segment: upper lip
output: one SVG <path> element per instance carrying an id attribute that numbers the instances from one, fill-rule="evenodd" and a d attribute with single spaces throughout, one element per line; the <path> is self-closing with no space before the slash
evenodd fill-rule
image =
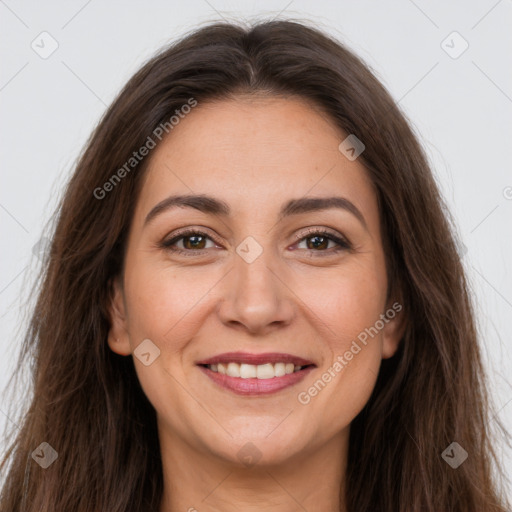
<path id="1" fill-rule="evenodd" d="M 243 352 L 226 352 L 197 362 L 198 365 L 209 365 L 223 363 L 228 363 L 232 362 L 249 364 L 254 365 L 261 365 L 266 363 L 270 363 L 272 364 L 280 362 L 287 363 L 292 363 L 297 366 L 315 365 L 312 361 L 307 360 L 291 354 L 283 353 L 264 353 L 258 354 Z"/>

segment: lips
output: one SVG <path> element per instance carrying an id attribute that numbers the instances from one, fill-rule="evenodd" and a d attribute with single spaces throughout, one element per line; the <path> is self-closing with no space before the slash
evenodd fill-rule
<path id="1" fill-rule="evenodd" d="M 197 364 L 203 372 L 207 376 L 221 387 L 243 395 L 260 395 L 275 392 L 295 384 L 303 379 L 316 365 L 310 361 L 290 354 L 280 353 L 273 353 L 253 354 L 241 352 L 231 352 L 218 355 L 198 362 Z"/>
<path id="2" fill-rule="evenodd" d="M 197 362 L 198 365 L 209 365 L 222 363 L 226 365 L 232 362 L 240 364 L 261 365 L 269 363 L 271 364 L 280 363 L 292 363 L 296 366 L 305 366 L 314 365 L 314 362 L 286 353 L 270 353 L 254 354 L 242 352 L 228 352 Z"/>

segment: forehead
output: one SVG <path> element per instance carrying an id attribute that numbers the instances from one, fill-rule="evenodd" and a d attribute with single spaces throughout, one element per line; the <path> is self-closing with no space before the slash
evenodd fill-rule
<path id="1" fill-rule="evenodd" d="M 361 162 L 350 161 L 339 151 L 338 146 L 347 136 L 329 117 L 313 104 L 296 97 L 245 97 L 214 101 L 198 105 L 182 119 L 153 151 L 137 208 L 141 214 L 147 213 L 155 204 L 172 194 L 208 194 L 224 199 L 240 215 L 253 215 L 264 206 L 266 212 L 277 211 L 286 199 L 308 196 L 341 195 L 347 197 L 370 216 L 377 214 L 373 187 Z"/>

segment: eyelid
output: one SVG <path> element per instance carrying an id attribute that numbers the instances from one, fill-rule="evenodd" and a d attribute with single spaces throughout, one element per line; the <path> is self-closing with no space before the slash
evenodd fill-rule
<path id="1" fill-rule="evenodd" d="M 337 247 L 322 251 L 315 251 L 311 250 L 312 253 L 316 253 L 320 256 L 324 255 L 326 256 L 338 253 L 342 251 L 352 251 L 354 247 L 351 241 L 344 235 L 333 229 L 325 227 L 316 226 L 308 228 L 304 231 L 295 234 L 294 236 L 298 242 L 313 236 L 325 236 L 336 243 Z"/>
<path id="2" fill-rule="evenodd" d="M 304 230 L 294 234 L 294 238 L 297 240 L 301 240 L 311 234 L 324 234 L 332 236 L 336 238 L 343 238 L 348 244 L 348 240 L 340 233 L 330 228 L 318 226 L 304 228 Z"/>
<path id="3" fill-rule="evenodd" d="M 190 227 L 188 228 L 184 228 L 173 233 L 171 237 L 165 237 L 161 244 L 164 248 L 168 248 L 175 243 L 181 239 L 188 236 L 196 235 L 203 236 L 212 240 L 216 245 L 222 245 L 217 239 L 215 235 L 212 234 L 208 228 L 202 227 Z M 199 253 L 207 249 L 193 251 Z M 190 250 L 186 252 L 192 252 Z"/>
<path id="4" fill-rule="evenodd" d="M 324 253 L 327 255 L 334 254 L 341 251 L 347 251 L 352 249 L 353 245 L 345 236 L 330 228 L 317 226 L 318 227 L 309 227 L 304 230 L 294 234 L 294 238 L 299 242 L 313 235 L 322 236 L 326 236 L 336 243 L 337 247 L 322 251 L 309 250 L 313 253 L 319 253 L 319 257 Z M 161 247 L 176 253 L 186 253 L 200 255 L 212 248 L 192 250 L 176 248 L 171 250 L 172 245 L 174 245 L 183 238 L 194 235 L 198 235 L 210 239 L 216 244 L 222 246 L 222 244 L 217 240 L 215 235 L 211 234 L 208 228 L 202 227 L 188 227 L 173 233 L 172 237 L 164 239 L 161 243 Z"/>

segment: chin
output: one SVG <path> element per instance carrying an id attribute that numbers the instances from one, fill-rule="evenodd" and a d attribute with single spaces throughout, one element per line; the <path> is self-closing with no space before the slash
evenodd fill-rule
<path id="1" fill-rule="evenodd" d="M 272 428 L 266 428 L 257 432 L 252 429 L 248 430 L 240 429 L 234 438 L 229 438 L 229 446 L 226 446 L 226 452 L 222 455 L 229 460 L 229 462 L 241 467 L 253 467 L 257 465 L 260 468 L 265 466 L 269 467 L 279 465 L 285 463 L 291 459 L 298 457 L 308 444 L 303 434 L 296 433 L 282 427 L 283 425 L 276 427 L 282 419 L 278 421 L 274 422 Z M 283 428 L 282 432 L 277 433 L 280 428 Z"/>

